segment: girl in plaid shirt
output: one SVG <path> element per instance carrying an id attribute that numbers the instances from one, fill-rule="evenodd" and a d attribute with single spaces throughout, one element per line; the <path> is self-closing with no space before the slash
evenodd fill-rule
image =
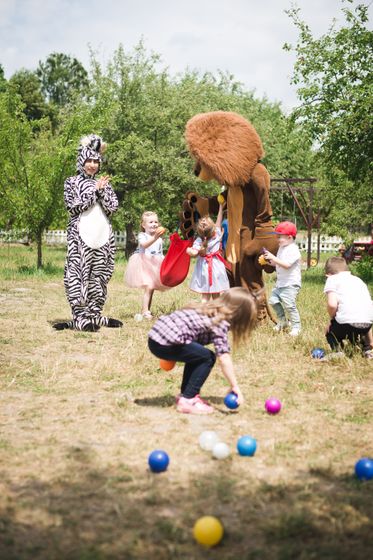
<path id="1" fill-rule="evenodd" d="M 257 303 L 255 297 L 244 287 L 234 287 L 225 292 L 218 298 L 208 302 L 196 303 L 167 315 L 161 316 L 150 331 L 148 343 L 150 351 L 156 356 L 161 359 L 185 363 L 180 394 L 177 398 L 177 410 L 184 413 L 201 414 L 208 414 L 214 411 L 213 407 L 201 398 L 199 394 L 213 367 L 217 357 L 224 375 L 230 387 L 229 391 L 237 393 L 239 405 L 243 403 L 244 399 L 237 382 L 230 353 L 230 348 L 228 340 L 228 332 L 232 330 L 234 346 L 246 341 L 255 325 L 257 316 Z M 205 346 L 211 343 L 214 345 L 216 354 Z"/>

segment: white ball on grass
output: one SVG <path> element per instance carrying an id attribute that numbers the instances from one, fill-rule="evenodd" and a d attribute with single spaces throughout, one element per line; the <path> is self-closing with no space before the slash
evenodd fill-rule
<path id="1" fill-rule="evenodd" d="M 201 448 L 205 450 L 211 451 L 213 448 L 215 444 L 219 442 L 219 436 L 213 431 L 205 431 L 200 434 L 199 439 L 199 443 Z"/>
<path id="2" fill-rule="evenodd" d="M 212 449 L 212 453 L 215 458 L 220 460 L 223 459 L 227 458 L 230 454 L 230 450 L 227 444 L 222 442 L 217 442 Z"/>

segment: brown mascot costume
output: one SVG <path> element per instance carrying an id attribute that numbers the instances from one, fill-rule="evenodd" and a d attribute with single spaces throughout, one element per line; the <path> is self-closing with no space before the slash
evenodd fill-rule
<path id="1" fill-rule="evenodd" d="M 272 273 L 274 268 L 265 263 L 261 257 L 263 246 L 276 255 L 278 249 L 277 236 L 273 234 L 272 211 L 269 199 L 270 177 L 265 167 L 260 161 L 264 154 L 262 143 L 254 127 L 244 117 L 232 112 L 217 111 L 196 115 L 187 122 L 185 135 L 189 150 L 196 162 L 195 173 L 202 181 L 215 180 L 226 189 L 223 195 L 227 202 L 228 234 L 226 249 L 226 258 L 232 266 L 231 286 L 245 286 L 255 292 L 264 287 L 262 269 Z M 205 198 L 193 192 L 188 192 L 183 205 L 181 230 L 186 238 L 194 236 L 195 226 L 200 216 L 208 214 L 217 214 L 218 208 L 217 196 Z M 258 317 L 263 320 L 269 310 L 264 296 Z"/>

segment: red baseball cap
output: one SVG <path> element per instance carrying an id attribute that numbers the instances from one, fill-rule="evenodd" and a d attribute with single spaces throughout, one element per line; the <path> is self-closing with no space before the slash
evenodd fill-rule
<path id="1" fill-rule="evenodd" d="M 275 227 L 274 234 L 283 235 L 289 235 L 295 237 L 296 237 L 297 231 L 296 225 L 294 223 L 287 221 L 283 221 L 285 222 L 281 222 Z"/>

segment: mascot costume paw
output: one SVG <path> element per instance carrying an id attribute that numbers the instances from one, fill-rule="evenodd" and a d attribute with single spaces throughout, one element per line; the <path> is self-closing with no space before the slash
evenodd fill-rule
<path id="1" fill-rule="evenodd" d="M 243 286 L 255 293 L 264 287 L 263 270 L 272 273 L 275 269 L 259 258 L 264 247 L 276 255 L 278 247 L 277 235 L 273 235 L 272 211 L 269 199 L 270 177 L 268 171 L 260 161 L 264 154 L 262 143 L 254 127 L 244 117 L 232 112 L 217 111 L 196 115 L 187 122 L 185 135 L 188 148 L 196 163 L 195 175 L 204 181 L 214 180 L 226 188 L 223 195 L 227 203 L 228 237 L 226 248 L 226 258 L 232 266 L 230 282 L 232 286 Z M 196 223 L 201 215 L 218 213 L 218 197 L 200 197 L 197 193 L 188 192 L 183 204 L 181 230 L 186 238 L 193 238 Z M 259 318 L 262 320 L 269 314 L 272 319 L 265 295 L 260 302 Z"/>

